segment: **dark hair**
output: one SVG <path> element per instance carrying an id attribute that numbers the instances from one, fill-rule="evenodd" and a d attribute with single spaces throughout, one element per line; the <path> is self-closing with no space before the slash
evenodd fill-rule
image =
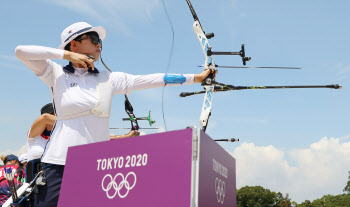
<path id="1" fill-rule="evenodd" d="M 53 104 L 51 103 L 49 103 L 45 105 L 41 108 L 41 114 L 47 113 L 51 114 L 55 112 L 54 111 Z"/>
<path id="2" fill-rule="evenodd" d="M 75 41 L 81 42 L 80 41 L 82 40 L 78 40 L 84 35 L 89 35 L 93 34 L 98 36 L 99 37 L 98 33 L 96 32 L 88 32 L 83 34 L 82 34 L 73 39 Z M 70 51 L 71 42 L 70 42 L 63 48 L 66 50 Z"/>

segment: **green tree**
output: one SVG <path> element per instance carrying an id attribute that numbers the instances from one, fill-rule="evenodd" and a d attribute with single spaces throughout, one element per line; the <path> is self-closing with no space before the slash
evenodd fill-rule
<path id="1" fill-rule="evenodd" d="M 282 197 L 284 196 L 280 193 L 278 193 L 279 195 L 279 199 L 280 201 L 278 206 L 281 207 L 291 207 L 292 205 L 291 198 L 290 200 L 289 195 L 287 192 L 286 197 Z"/>
<path id="2" fill-rule="evenodd" d="M 290 198 L 289 200 L 288 195 L 285 197 L 280 193 L 271 192 L 269 189 L 264 189 L 263 187 L 259 186 L 245 186 L 238 190 L 237 191 L 237 207 L 279 207 L 283 204 L 283 207 L 290 207 L 291 205 Z"/>
<path id="3" fill-rule="evenodd" d="M 310 200 L 305 200 L 304 202 L 299 205 L 296 206 L 298 207 L 312 207 L 312 204 Z"/>
<path id="4" fill-rule="evenodd" d="M 349 173 L 348 171 L 349 175 L 348 179 L 347 184 L 343 190 L 345 192 L 349 194 L 350 192 L 350 170 Z"/>
<path id="5" fill-rule="evenodd" d="M 340 195 L 326 195 L 319 199 L 317 199 L 312 202 L 308 200 L 307 200 L 300 204 L 298 204 L 294 207 L 325 207 L 323 206 L 330 207 L 350 207 L 350 194 L 342 194 Z"/>
<path id="6" fill-rule="evenodd" d="M 297 207 L 298 206 L 297 202 L 293 201 L 292 200 L 291 206 L 293 207 Z"/>

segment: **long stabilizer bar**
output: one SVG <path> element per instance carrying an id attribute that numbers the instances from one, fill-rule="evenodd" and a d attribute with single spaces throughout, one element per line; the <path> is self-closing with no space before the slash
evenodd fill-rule
<path id="1" fill-rule="evenodd" d="M 326 85 L 305 85 L 285 86 L 236 86 L 224 84 L 214 81 L 213 80 L 213 84 L 216 84 L 220 86 L 214 86 L 214 91 L 219 92 L 221 92 L 233 90 L 238 90 L 257 89 L 283 89 L 302 88 L 325 88 L 336 89 L 340 89 L 343 87 L 342 86 L 338 84 Z M 205 91 L 199 91 L 197 92 L 183 92 L 178 95 L 181 97 L 185 97 L 193 95 L 202 94 L 207 92 Z"/>

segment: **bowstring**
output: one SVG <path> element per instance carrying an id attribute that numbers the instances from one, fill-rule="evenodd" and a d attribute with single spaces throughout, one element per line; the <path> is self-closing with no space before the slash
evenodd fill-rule
<path id="1" fill-rule="evenodd" d="M 171 63 L 174 50 L 174 43 L 175 39 L 174 34 L 174 28 L 170 17 L 166 7 L 165 2 L 166 1 L 162 0 L 162 6 L 164 10 L 167 17 L 167 19 L 170 25 L 172 33 L 172 41 L 170 50 L 169 54 L 168 61 L 166 68 L 166 73 L 170 72 L 169 71 L 170 65 Z M 163 120 L 165 128 L 165 131 L 167 131 L 167 127 L 165 118 L 164 107 L 164 97 L 165 85 L 162 89 L 162 106 Z"/>

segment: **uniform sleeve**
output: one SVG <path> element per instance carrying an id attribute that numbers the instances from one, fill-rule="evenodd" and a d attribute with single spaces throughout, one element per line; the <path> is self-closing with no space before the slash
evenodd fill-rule
<path id="1" fill-rule="evenodd" d="M 15 53 L 18 58 L 40 78 L 43 82 L 49 86 L 52 86 L 54 81 L 53 74 L 54 74 L 53 70 L 58 64 L 49 59 L 63 59 L 64 54 L 64 50 L 40 46 L 16 46 Z"/>
<path id="2" fill-rule="evenodd" d="M 178 85 L 188 85 L 194 83 L 194 74 L 186 74 L 182 75 L 178 74 L 168 74 L 160 73 L 145 75 L 132 75 L 124 73 L 120 73 L 112 73 L 112 79 L 114 90 L 114 95 L 119 93 L 130 94 L 134 90 L 141 90 L 159 87 Z"/>
<path id="3" fill-rule="evenodd" d="M 112 83 L 113 91 L 113 95 L 120 94 L 126 94 L 130 95 L 134 87 L 134 81 L 135 77 L 136 76 L 121 72 L 112 72 L 110 76 Z"/>

